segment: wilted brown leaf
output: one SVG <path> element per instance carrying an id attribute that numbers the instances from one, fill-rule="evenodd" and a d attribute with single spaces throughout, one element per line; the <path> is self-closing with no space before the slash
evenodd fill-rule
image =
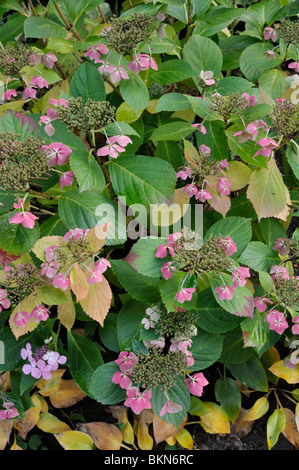
<path id="1" fill-rule="evenodd" d="M 174 436 L 178 433 L 178 431 L 177 427 L 164 421 L 156 415 L 154 413 L 153 424 L 153 431 L 156 444 L 157 444 L 164 441 L 165 440 Z M 180 423 L 179 428 L 180 431 L 185 425 L 187 421 L 187 417 Z"/>
<path id="2" fill-rule="evenodd" d="M 73 379 L 67 380 L 61 379 L 58 389 L 52 393 L 51 393 L 49 397 L 52 405 L 56 408 L 66 408 L 72 406 L 82 400 L 86 395 L 78 386 Z"/>
<path id="3" fill-rule="evenodd" d="M 248 410 L 241 408 L 239 415 L 236 421 L 232 424 L 231 425 L 231 434 L 237 435 L 239 439 L 245 436 L 250 433 L 253 427 L 254 423 L 254 421 L 244 421 L 244 418 L 248 412 Z"/>
<path id="4" fill-rule="evenodd" d="M 92 422 L 90 423 L 82 424 L 78 425 L 78 429 L 83 432 L 87 433 L 92 439 L 97 448 L 101 450 L 118 450 L 120 449 L 123 438 L 122 434 L 118 427 L 112 424 L 107 423 L 103 422 Z"/>
<path id="5" fill-rule="evenodd" d="M 32 396 L 31 400 L 34 406 L 30 408 L 24 412 L 24 418 L 19 418 L 14 421 L 14 426 L 17 430 L 20 437 L 25 441 L 28 432 L 32 430 L 38 422 L 40 417 L 41 408 L 42 406 L 40 401 L 37 396 Z"/>
<path id="6" fill-rule="evenodd" d="M 292 444 L 297 448 L 299 448 L 299 432 L 297 428 L 295 417 L 295 414 L 291 410 L 286 408 L 282 408 L 283 413 L 284 412 L 286 419 L 286 425 L 282 433 L 289 441 Z"/>
<path id="7" fill-rule="evenodd" d="M 1 420 L 0 423 L 0 450 L 4 450 L 8 442 L 11 432 L 13 425 L 12 421 L 7 419 L 5 420 Z"/>

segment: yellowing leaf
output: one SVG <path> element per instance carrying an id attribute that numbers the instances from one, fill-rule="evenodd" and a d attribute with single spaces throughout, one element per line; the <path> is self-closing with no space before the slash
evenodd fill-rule
<path id="1" fill-rule="evenodd" d="M 57 245 L 61 244 L 64 240 L 64 238 L 60 236 L 48 236 L 41 238 L 37 241 L 32 249 L 36 256 L 43 261 L 46 261 L 45 254 L 45 248 L 49 247 L 53 245 Z"/>
<path id="2" fill-rule="evenodd" d="M 268 449 L 271 450 L 273 446 L 277 443 L 280 433 L 285 429 L 286 423 L 286 417 L 282 409 L 276 409 L 273 413 L 269 418 L 267 422 L 267 437 Z"/>
<path id="3" fill-rule="evenodd" d="M 58 304 L 57 311 L 57 318 L 59 319 L 63 326 L 69 330 L 71 330 L 72 327 L 75 321 L 76 313 L 76 311 L 75 306 L 73 302 L 66 302 L 59 305 Z"/>
<path id="4" fill-rule="evenodd" d="M 66 431 L 62 433 L 54 435 L 62 447 L 66 450 L 93 450 L 93 442 L 90 436 L 82 432 L 78 431 Z"/>
<path id="5" fill-rule="evenodd" d="M 139 421 L 137 437 L 138 441 L 138 445 L 141 450 L 151 450 L 153 446 L 153 440 L 149 433 L 147 425 L 142 418 Z"/>
<path id="6" fill-rule="evenodd" d="M 177 222 L 183 217 L 187 210 L 189 206 L 190 197 L 184 192 L 184 188 L 179 188 L 174 191 L 174 199 L 173 204 L 168 205 L 166 204 L 156 204 L 152 205 L 151 210 L 151 221 L 154 226 L 171 226 Z"/>
<path id="7" fill-rule="evenodd" d="M 296 448 L 299 448 L 299 432 L 297 428 L 296 422 L 295 415 L 291 410 L 286 408 L 282 408 L 283 411 L 285 415 L 286 421 L 286 425 L 282 433 Z"/>
<path id="8" fill-rule="evenodd" d="M 166 439 L 165 440 L 166 443 L 170 446 L 174 446 L 176 443 L 177 442 L 175 436 L 171 436 L 173 437 L 170 437 Z"/>
<path id="9" fill-rule="evenodd" d="M 75 294 L 77 299 L 77 301 L 83 300 L 88 294 L 89 290 L 89 286 L 87 282 L 87 279 L 85 275 L 79 266 L 78 263 L 75 263 L 70 273 L 70 285 L 72 290 Z"/>
<path id="10" fill-rule="evenodd" d="M 41 430 L 45 432 L 56 434 L 61 433 L 65 431 L 69 431 L 70 427 L 65 423 L 59 420 L 57 417 L 50 413 L 46 412 L 47 413 L 41 413 L 40 416 L 39 420 L 37 423 L 37 427 Z"/>
<path id="11" fill-rule="evenodd" d="M 248 412 L 243 419 L 245 421 L 254 421 L 260 418 L 265 414 L 266 414 L 269 408 L 269 403 L 267 398 L 265 397 L 261 397 L 261 398 L 257 400 L 253 406 Z"/>
<path id="12" fill-rule="evenodd" d="M 276 163 L 275 158 L 271 158 L 268 163 L 268 168 L 262 168 L 260 167 L 254 170 L 250 178 L 247 194 L 248 199 L 250 200 L 257 214 L 259 219 L 270 217 L 275 217 L 283 220 L 287 219 L 290 210 L 289 205 L 291 204 L 289 192 L 285 185 L 281 174 Z"/>
<path id="13" fill-rule="evenodd" d="M 85 313 L 92 318 L 100 323 L 102 327 L 105 319 L 110 308 L 112 298 L 112 294 L 109 283 L 103 276 L 103 280 L 99 283 L 95 283 L 90 286 L 89 291 L 87 295 L 80 303 Z"/>
<path id="14" fill-rule="evenodd" d="M 99 252 L 104 245 L 106 241 L 108 232 L 108 230 L 110 223 L 109 224 L 99 225 L 92 228 L 88 233 L 86 237 L 87 241 L 91 244 L 95 254 Z"/>
<path id="15" fill-rule="evenodd" d="M 207 182 L 206 189 L 208 190 L 212 197 L 212 198 L 208 200 L 209 205 L 218 212 L 224 217 L 225 217 L 231 206 L 231 201 L 229 196 L 227 196 L 221 197 L 218 193 L 216 188 L 217 186 L 217 178 L 213 176 L 209 176 L 206 178 Z"/>
<path id="16" fill-rule="evenodd" d="M 248 184 L 252 172 L 249 167 L 242 162 L 240 162 L 236 160 L 237 161 L 230 161 L 229 164 L 229 170 L 225 172 L 225 174 L 229 180 L 231 184 L 230 190 L 235 191 L 240 189 L 244 187 Z"/>
<path id="17" fill-rule="evenodd" d="M 221 433 L 224 434 L 230 433 L 230 423 L 228 418 L 226 414 L 222 408 L 218 405 L 214 403 L 210 402 L 203 402 L 204 407 L 203 414 L 200 415 L 201 420 L 201 424 L 207 432 L 215 434 Z"/>
<path id="18" fill-rule="evenodd" d="M 156 444 L 160 444 L 159 443 L 176 435 L 178 431 L 177 427 L 171 424 L 164 421 L 156 415 L 154 413 L 153 422 L 153 431 Z M 188 419 L 184 419 L 182 423 L 180 424 L 179 429 L 181 429 L 185 424 L 187 420 Z"/>
<path id="19" fill-rule="evenodd" d="M 17 326 L 13 320 L 16 314 L 23 311 L 30 313 L 36 305 L 36 303 L 40 303 L 40 298 L 38 294 L 34 296 L 31 293 L 27 298 L 20 302 L 20 304 L 14 308 L 9 318 L 9 323 L 11 330 L 17 340 L 21 336 L 26 334 L 32 331 L 37 328 L 39 322 L 37 322 L 32 318 L 23 326 Z"/>
<path id="20" fill-rule="evenodd" d="M 190 141 L 183 139 L 184 145 L 184 153 L 185 157 L 188 162 L 190 166 L 195 167 L 195 161 L 198 161 L 199 159 L 199 154 L 197 150 Z"/>
<path id="21" fill-rule="evenodd" d="M 39 420 L 41 408 L 42 407 L 41 403 L 38 398 L 39 397 L 34 396 L 33 398 L 32 396 L 32 403 L 35 405 L 24 412 L 24 418 L 20 418 L 15 420 L 14 423 L 14 427 L 18 430 L 18 434 L 23 438 L 21 439 L 26 439 L 28 432 L 32 430 L 35 426 Z"/>
<path id="22" fill-rule="evenodd" d="M 245 436 L 250 433 L 254 424 L 254 421 L 245 421 L 244 418 L 247 414 L 247 410 L 241 408 L 239 415 L 237 419 L 231 426 L 231 433 L 238 436 L 240 438 L 244 437 Z"/>
<path id="23" fill-rule="evenodd" d="M 299 383 L 299 364 L 295 365 L 294 369 L 291 369 L 283 365 L 283 360 L 282 360 L 275 362 L 269 369 L 272 373 L 278 377 L 283 379 L 287 381 L 286 382 L 290 384 L 294 384 Z"/>
<path id="24" fill-rule="evenodd" d="M 193 439 L 190 433 L 184 428 L 182 430 L 174 436 L 178 443 L 183 447 L 188 449 L 189 450 L 193 450 Z"/>
<path id="25" fill-rule="evenodd" d="M 12 420 L 11 420 L 5 419 L 7 420 L 0 420 L 0 450 L 4 450 L 8 442 L 11 432 L 13 425 L 13 424 Z"/>
<path id="26" fill-rule="evenodd" d="M 118 421 L 119 424 L 124 424 L 121 431 L 123 436 L 123 441 L 129 444 L 133 445 L 135 441 L 134 431 L 132 426 L 127 417 L 127 410 L 124 408 L 121 412 Z"/>
<path id="27" fill-rule="evenodd" d="M 42 396 L 48 396 L 54 393 L 59 387 L 61 379 L 66 369 L 57 369 L 56 371 L 52 371 L 51 373 L 52 375 L 51 379 L 47 380 L 42 378 L 40 379 L 36 382 L 36 386 L 40 389 L 39 392 Z"/>
<path id="28" fill-rule="evenodd" d="M 59 383 L 58 388 L 50 394 L 50 400 L 52 405 L 56 408 L 66 408 L 74 405 L 83 399 L 86 395 L 78 386 L 73 379 L 66 380 L 62 379 Z"/>
<path id="29" fill-rule="evenodd" d="M 103 422 L 90 422 L 92 423 L 81 424 L 79 428 L 85 431 L 92 439 L 97 448 L 101 450 L 118 450 L 120 449 L 123 438 L 122 434 L 119 428 L 115 425 Z"/>

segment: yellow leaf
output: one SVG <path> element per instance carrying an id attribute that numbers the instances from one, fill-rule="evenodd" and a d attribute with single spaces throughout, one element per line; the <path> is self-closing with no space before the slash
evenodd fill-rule
<path id="1" fill-rule="evenodd" d="M 152 114 L 156 113 L 156 109 L 158 101 L 158 99 L 153 99 L 151 100 L 150 100 L 148 105 L 146 109 L 147 109 L 148 112 Z"/>
<path id="2" fill-rule="evenodd" d="M 76 315 L 76 311 L 75 306 L 73 302 L 66 302 L 59 305 L 58 304 L 57 311 L 57 317 L 60 321 L 61 323 L 66 329 L 71 330 L 71 329 L 74 324 Z"/>
<path id="3" fill-rule="evenodd" d="M 166 443 L 170 446 L 174 446 L 176 443 L 177 442 L 175 436 L 171 436 L 173 437 L 170 437 L 166 439 L 165 440 Z"/>
<path id="4" fill-rule="evenodd" d="M 62 447 L 66 450 L 93 450 L 93 442 L 90 436 L 82 432 L 78 431 L 66 431 L 62 433 L 54 435 Z"/>
<path id="5" fill-rule="evenodd" d="M 36 386 L 40 389 L 39 392 L 42 396 L 48 396 L 52 394 L 57 390 L 58 390 L 60 384 L 61 378 L 66 370 L 67 369 L 57 369 L 56 371 L 52 371 L 51 373 L 52 375 L 51 379 L 47 380 L 42 378 L 40 379 L 36 382 Z"/>
<path id="6" fill-rule="evenodd" d="M 58 388 L 50 394 L 50 400 L 52 405 L 56 408 L 66 408 L 74 405 L 83 399 L 86 395 L 78 386 L 73 379 L 66 380 L 62 379 L 59 383 Z"/>
<path id="7" fill-rule="evenodd" d="M 108 232 L 108 230 L 110 223 L 108 224 L 94 226 L 88 233 L 86 237 L 86 240 L 91 244 L 95 254 L 99 252 L 104 245 L 106 241 Z"/>
<path id="8" fill-rule="evenodd" d="M 61 421 L 55 416 L 51 413 L 45 412 L 46 413 L 41 413 L 40 416 L 39 420 L 37 423 L 37 427 L 41 430 L 45 432 L 56 434 L 61 433 L 65 431 L 69 431 L 70 427 L 65 423 Z"/>
<path id="9" fill-rule="evenodd" d="M 39 420 L 41 407 L 42 406 L 38 398 L 39 397 L 34 396 L 33 398 L 32 396 L 32 402 L 34 406 L 30 408 L 25 412 L 24 413 L 24 418 L 20 418 L 15 420 L 14 422 L 14 426 L 18 431 L 18 433 L 23 440 L 25 440 L 28 433 L 30 431 L 33 429 Z"/>
<path id="10" fill-rule="evenodd" d="M 147 425 L 142 418 L 139 421 L 137 437 L 138 441 L 138 445 L 141 450 L 151 450 L 153 446 L 153 440 L 149 433 Z"/>
<path id="11" fill-rule="evenodd" d="M 268 419 L 267 424 L 267 437 L 268 449 L 271 450 L 273 446 L 277 443 L 280 433 L 285 429 L 286 423 L 286 417 L 282 409 L 276 409 L 271 415 Z"/>
<path id="12" fill-rule="evenodd" d="M 179 444 L 183 447 L 188 449 L 189 450 L 193 450 L 193 439 L 190 433 L 184 428 L 180 430 L 180 432 L 175 435 L 175 438 Z"/>
<path id="13" fill-rule="evenodd" d="M 0 420 L 0 450 L 4 450 L 8 442 L 11 432 L 13 425 L 13 424 L 12 420 L 7 419 L 5 420 Z"/>
<path id="14" fill-rule="evenodd" d="M 84 430 L 92 439 L 97 448 L 101 450 L 118 450 L 120 449 L 123 438 L 122 434 L 118 427 L 112 424 L 107 423 L 103 422 L 93 422 L 80 425 L 80 429 Z"/>
<path id="15" fill-rule="evenodd" d="M 10 450 L 22 451 L 23 450 L 17 443 L 16 438 L 16 434 L 14 438 L 14 443 L 11 445 Z"/>
<path id="16" fill-rule="evenodd" d="M 229 164 L 229 170 L 226 171 L 225 174 L 229 180 L 231 184 L 231 188 L 230 189 L 231 191 L 235 191 L 244 188 L 248 183 L 252 172 L 248 166 L 243 163 L 236 160 L 237 161 L 230 161 Z"/>
<path id="17" fill-rule="evenodd" d="M 263 398 L 258 399 L 253 406 L 248 412 L 243 419 L 245 421 L 254 421 L 260 418 L 265 414 L 266 414 L 269 408 L 269 403 L 267 398 L 265 397 L 261 397 Z"/>
<path id="18" fill-rule="evenodd" d="M 278 377 L 283 379 L 287 381 L 286 382 L 290 384 L 294 384 L 299 383 L 299 364 L 295 365 L 294 369 L 290 369 L 287 367 L 283 365 L 283 360 L 281 360 L 276 362 L 269 368 L 270 372 L 271 372 Z"/>
<path id="19" fill-rule="evenodd" d="M 172 114 L 171 117 L 172 118 L 178 118 L 190 123 L 192 123 L 193 122 L 196 115 L 192 108 L 190 107 L 189 109 L 177 111 Z"/>
<path id="20" fill-rule="evenodd" d="M 2 116 L 5 112 L 9 110 L 20 111 L 24 105 L 26 101 L 24 100 L 17 100 L 10 102 L 2 104 L 1 103 L 0 112 L 0 116 Z"/>
<path id="21" fill-rule="evenodd" d="M 201 421 L 202 426 L 210 433 L 214 433 L 216 434 L 220 433 L 225 434 L 230 433 L 230 423 L 228 418 L 226 414 L 222 408 L 218 405 L 214 403 L 210 402 L 204 402 L 204 407 L 203 413 L 205 414 L 200 415 Z"/>
<path id="22" fill-rule="evenodd" d="M 123 441 L 131 445 L 133 445 L 135 441 L 134 431 L 132 426 L 127 417 L 127 410 L 124 408 L 121 412 L 118 421 L 119 424 L 124 424 L 124 425 L 121 431 L 123 436 Z"/>
<path id="23" fill-rule="evenodd" d="M 166 204 L 156 204 L 152 205 L 151 210 L 151 221 L 154 226 L 170 226 L 174 224 L 180 220 L 184 215 L 189 207 L 190 197 L 184 192 L 184 188 L 179 188 L 174 191 L 174 199 L 173 204 L 168 205 Z"/>
<path id="24" fill-rule="evenodd" d="M 72 290 L 75 294 L 78 302 L 84 299 L 88 295 L 90 286 L 88 285 L 86 276 L 85 275 L 79 266 L 78 263 L 75 263 L 70 273 L 70 285 Z"/>
<path id="25" fill-rule="evenodd" d="M 188 162 L 190 166 L 195 167 L 195 162 L 198 161 L 199 161 L 199 154 L 197 150 L 193 145 L 192 143 L 184 139 L 183 138 L 184 148 L 184 153 L 185 157 Z"/>
<path id="26" fill-rule="evenodd" d="M 109 284 L 103 275 L 103 280 L 99 283 L 95 283 L 90 286 L 88 294 L 85 298 L 80 301 L 81 306 L 86 314 L 95 320 L 99 322 L 102 327 L 104 325 L 104 321 L 107 315 L 110 308 L 112 297 L 112 292 Z"/>
<path id="27" fill-rule="evenodd" d="M 36 256 L 43 261 L 46 261 L 45 254 L 45 248 L 49 247 L 53 245 L 57 245 L 61 244 L 64 240 L 64 238 L 60 236 L 47 236 L 42 238 L 37 241 L 32 249 Z"/>
<path id="28" fill-rule="evenodd" d="M 17 326 L 13 320 L 15 315 L 19 312 L 24 311 L 30 313 L 36 305 L 40 302 L 40 298 L 38 294 L 31 294 L 18 305 L 14 308 L 9 318 L 9 323 L 11 330 L 17 340 L 21 336 L 26 334 L 36 329 L 40 322 L 37 322 L 32 318 L 27 322 L 25 326 Z"/>

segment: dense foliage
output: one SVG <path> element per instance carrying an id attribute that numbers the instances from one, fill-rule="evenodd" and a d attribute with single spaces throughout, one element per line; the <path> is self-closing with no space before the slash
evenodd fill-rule
<path id="1" fill-rule="evenodd" d="M 206 433 L 244 435 L 250 431 L 255 421 L 268 413 L 266 432 L 269 450 L 276 444 L 281 433 L 297 448 L 299 444 L 299 358 L 299 231 L 296 227 L 299 214 L 299 0 L 130 0 L 106 3 L 100 0 L 25 1 L 1 0 L 0 13 L 0 235 L 0 449 L 25 449 L 34 429 L 53 434 L 63 449 L 100 449 L 139 448 L 194 449 L 190 424 L 198 420 Z M 110 405 L 114 419 L 88 422 L 78 413 L 69 416 L 68 423 L 56 416 L 54 411 L 74 406 L 89 396 L 95 409 Z M 244 407 L 244 398 L 251 396 L 251 409 Z"/>

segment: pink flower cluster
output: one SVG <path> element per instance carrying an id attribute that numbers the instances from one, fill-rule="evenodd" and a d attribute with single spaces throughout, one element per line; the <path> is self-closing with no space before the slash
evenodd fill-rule
<path id="1" fill-rule="evenodd" d="M 124 135 L 118 135 L 114 136 L 108 137 L 106 141 L 107 145 L 102 147 L 97 150 L 97 155 L 100 156 L 105 156 L 109 155 L 112 158 L 117 158 L 119 154 L 126 151 L 125 147 L 133 141 L 128 137 Z"/>
<path id="2" fill-rule="evenodd" d="M 4 401 L 2 405 L 2 409 L 0 411 L 0 420 L 12 419 L 18 417 L 19 415 L 19 413 L 13 402 L 6 402 Z"/>
<path id="3" fill-rule="evenodd" d="M 29 212 L 24 210 L 24 199 L 20 198 L 18 203 L 14 203 L 13 205 L 15 209 L 21 209 L 21 211 L 14 214 L 9 221 L 10 224 L 19 224 L 23 225 L 23 227 L 31 229 L 33 229 L 35 222 L 38 218 L 38 217 L 33 214 Z"/>
<path id="4" fill-rule="evenodd" d="M 204 377 L 203 373 L 199 372 L 201 373 L 196 373 L 191 376 L 188 373 L 188 377 L 184 380 L 191 394 L 195 395 L 200 397 L 202 395 L 203 391 L 203 387 L 209 384 L 208 380 Z"/>
<path id="5" fill-rule="evenodd" d="M 133 57 L 133 59 L 128 65 L 127 69 L 133 71 L 138 74 L 141 71 L 145 71 L 149 69 L 150 68 L 154 70 L 158 70 L 158 66 L 154 58 L 147 54 L 137 54 L 139 55 Z"/>
<path id="6" fill-rule="evenodd" d="M 7 297 L 7 291 L 4 289 L 0 289 L 0 312 L 4 309 L 8 309 L 10 306 L 10 301 Z"/>
<path id="7" fill-rule="evenodd" d="M 224 169 L 229 170 L 229 165 L 226 159 L 224 159 L 218 162 L 219 173 L 220 172 L 224 173 L 218 179 L 216 188 L 219 193 L 221 197 L 223 197 L 230 194 L 230 189 L 231 185 L 227 177 L 223 171 Z M 211 194 L 204 187 L 198 188 L 193 182 L 184 186 L 184 191 L 190 197 L 194 197 L 202 203 L 212 198 Z M 184 181 L 192 177 L 191 167 L 181 167 L 176 174 L 177 178 L 184 180 Z M 199 148 L 200 152 L 207 156 L 209 156 L 211 152 L 210 148 L 203 144 Z M 192 126 L 198 128 L 201 132 L 206 133 L 205 127 L 201 124 L 195 124 Z"/>
<path id="8" fill-rule="evenodd" d="M 238 143 L 243 143 L 249 141 L 247 140 L 255 141 L 259 134 L 259 129 L 263 132 L 268 132 L 269 128 L 264 120 L 261 119 L 254 121 L 246 126 L 243 131 L 238 131 L 233 135 L 238 137 Z M 260 146 L 256 153 L 252 156 L 255 157 L 261 154 L 261 155 L 268 158 L 271 156 L 273 150 L 279 147 L 275 140 L 269 137 L 261 137 L 256 144 Z"/>
<path id="9" fill-rule="evenodd" d="M 27 343 L 25 348 L 21 348 L 21 358 L 24 360 L 28 359 L 29 363 L 23 365 L 22 370 L 25 375 L 30 375 L 36 379 L 44 378 L 45 380 L 49 380 L 52 376 L 51 371 L 54 371 L 58 369 L 59 365 L 66 363 L 67 357 L 58 353 L 54 351 L 49 351 L 47 347 L 43 347 L 37 350 L 33 354 L 31 344 Z"/>
<path id="10" fill-rule="evenodd" d="M 47 320 L 49 316 L 49 312 L 47 308 L 43 305 L 41 304 L 37 304 L 29 314 L 27 311 L 20 311 L 15 314 L 13 318 L 14 323 L 18 327 L 24 327 L 32 318 L 37 323 L 41 321 L 45 321 Z"/>
<path id="11" fill-rule="evenodd" d="M 39 54 L 33 54 L 30 59 L 31 59 L 32 66 L 33 65 L 37 65 L 40 63 L 42 63 L 46 67 L 50 69 L 52 69 L 55 64 L 56 61 L 57 63 L 57 58 L 53 53 L 49 52 L 40 56 Z"/>

